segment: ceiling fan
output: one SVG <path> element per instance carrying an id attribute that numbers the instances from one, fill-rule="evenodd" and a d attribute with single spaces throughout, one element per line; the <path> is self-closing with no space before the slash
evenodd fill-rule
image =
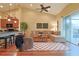
<path id="1" fill-rule="evenodd" d="M 43 7 L 45 6 L 41 4 L 40 7 L 41 5 L 41 11 L 39 12 L 44 12 L 42 11 L 48 12 L 48 8 L 51 8 L 51 6 L 49 6 Z"/>

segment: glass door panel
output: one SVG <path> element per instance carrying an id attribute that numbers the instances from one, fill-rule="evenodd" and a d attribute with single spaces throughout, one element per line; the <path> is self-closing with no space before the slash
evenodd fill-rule
<path id="1" fill-rule="evenodd" d="M 72 24 L 71 33 L 71 37 L 72 35 L 71 40 L 72 38 L 71 42 L 77 45 L 79 42 L 79 20 L 73 19 L 75 20 L 71 20 L 71 26 Z"/>
<path id="2" fill-rule="evenodd" d="M 71 20 L 69 16 L 67 16 L 63 18 L 61 26 L 61 36 L 65 38 L 67 42 L 68 41 L 71 41 Z"/>

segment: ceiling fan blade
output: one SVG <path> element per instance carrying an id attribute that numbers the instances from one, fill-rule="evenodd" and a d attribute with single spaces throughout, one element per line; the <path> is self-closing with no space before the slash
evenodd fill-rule
<path id="1" fill-rule="evenodd" d="M 51 6 L 48 6 L 44 8 L 48 9 L 46 8 L 51 8 Z"/>
<path id="2" fill-rule="evenodd" d="M 40 12 L 43 12 L 43 10 L 42 8 Z"/>
<path id="3" fill-rule="evenodd" d="M 44 7 L 41 3 L 40 7 L 41 5 L 41 11 L 39 12 L 44 12 L 42 11 L 48 12 L 48 10 L 47 9 L 52 7 L 50 6 Z"/>
<path id="4" fill-rule="evenodd" d="M 36 10 L 41 10 L 41 8 L 36 8 Z"/>
<path id="5" fill-rule="evenodd" d="M 43 8 L 45 7 L 41 4 L 40 6 Z"/>
<path id="6" fill-rule="evenodd" d="M 47 13 L 49 11 L 45 9 L 44 9 Z"/>

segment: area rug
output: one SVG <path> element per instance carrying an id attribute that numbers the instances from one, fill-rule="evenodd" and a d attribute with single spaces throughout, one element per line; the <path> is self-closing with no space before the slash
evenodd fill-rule
<path id="1" fill-rule="evenodd" d="M 69 49 L 68 46 L 64 45 L 63 43 L 59 43 L 47 42 L 34 42 L 33 44 L 33 48 L 25 50 L 26 51 L 59 51 L 57 50 L 61 51 L 64 51 Z"/>

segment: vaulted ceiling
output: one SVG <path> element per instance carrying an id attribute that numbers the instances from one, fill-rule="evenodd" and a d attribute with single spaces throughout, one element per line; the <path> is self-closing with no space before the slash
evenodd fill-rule
<path id="1" fill-rule="evenodd" d="M 5 3 L 0 3 L 0 12 L 5 12 L 9 10 L 15 9 L 19 7 L 21 7 L 28 8 L 32 10 L 37 11 L 39 12 L 41 7 L 40 6 L 41 3 L 18 3 L 13 4 Z M 50 14 L 56 15 L 62 11 L 68 4 L 69 3 L 46 3 L 44 4 L 42 3 L 44 6 L 51 6 L 51 8 L 49 8 L 47 13 L 51 13 Z"/>

